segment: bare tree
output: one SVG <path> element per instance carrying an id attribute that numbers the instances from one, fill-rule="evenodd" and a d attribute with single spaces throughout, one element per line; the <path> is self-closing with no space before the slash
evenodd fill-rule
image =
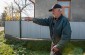
<path id="1" fill-rule="evenodd" d="M 30 0 L 14 0 L 14 2 L 18 7 L 18 11 L 20 14 L 20 38 L 22 37 L 22 33 L 21 33 L 22 31 L 21 28 L 22 30 L 21 25 L 21 16 L 22 12 L 26 7 L 32 3 L 34 4 L 34 2 Z"/>
<path id="2" fill-rule="evenodd" d="M 20 14 L 20 21 L 21 19 L 21 14 L 24 9 L 29 5 L 32 3 L 35 4 L 30 0 L 14 0 L 15 3 L 18 7 L 18 11 Z M 30 1 L 31 1 L 31 2 L 30 3 Z"/>

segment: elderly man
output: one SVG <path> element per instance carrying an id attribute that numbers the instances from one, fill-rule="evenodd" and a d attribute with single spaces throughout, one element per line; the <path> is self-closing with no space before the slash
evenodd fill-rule
<path id="1" fill-rule="evenodd" d="M 71 29 L 70 24 L 68 20 L 68 18 L 66 18 L 66 17 L 62 15 L 62 6 L 58 4 L 56 4 L 48 11 L 51 12 L 52 12 L 53 16 L 51 16 L 47 18 L 44 19 L 34 18 L 29 17 L 24 20 L 31 21 L 32 21 L 37 24 L 45 26 L 49 26 L 50 30 L 50 34 L 52 42 L 51 49 L 51 55 L 62 55 L 61 50 L 62 49 L 65 44 L 66 46 L 66 43 L 68 43 L 71 37 Z"/>

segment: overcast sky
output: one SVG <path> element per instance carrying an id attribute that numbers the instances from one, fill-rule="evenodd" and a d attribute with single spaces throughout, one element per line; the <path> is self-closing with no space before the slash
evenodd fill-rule
<path id="1" fill-rule="evenodd" d="M 0 3 L 0 16 L 2 12 L 3 14 L 4 7 L 5 7 L 11 4 L 12 1 L 13 3 L 13 0 L 7 0 L 9 1 L 5 0 L 1 0 Z"/>

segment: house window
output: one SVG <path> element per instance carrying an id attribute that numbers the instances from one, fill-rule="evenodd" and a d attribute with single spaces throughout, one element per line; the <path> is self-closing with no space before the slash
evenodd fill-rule
<path id="1" fill-rule="evenodd" d="M 71 2 L 70 0 L 58 0 L 57 3 L 61 5 L 62 5 L 63 9 L 62 7 L 62 11 L 63 15 L 67 17 L 69 21 L 71 17 L 70 16 L 71 10 L 70 12 Z"/>

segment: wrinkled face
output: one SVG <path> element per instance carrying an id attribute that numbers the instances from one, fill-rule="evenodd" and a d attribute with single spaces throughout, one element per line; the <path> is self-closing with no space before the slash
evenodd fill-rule
<path id="1" fill-rule="evenodd" d="M 57 17 L 61 12 L 60 9 L 53 9 L 52 12 L 53 16 Z"/>

